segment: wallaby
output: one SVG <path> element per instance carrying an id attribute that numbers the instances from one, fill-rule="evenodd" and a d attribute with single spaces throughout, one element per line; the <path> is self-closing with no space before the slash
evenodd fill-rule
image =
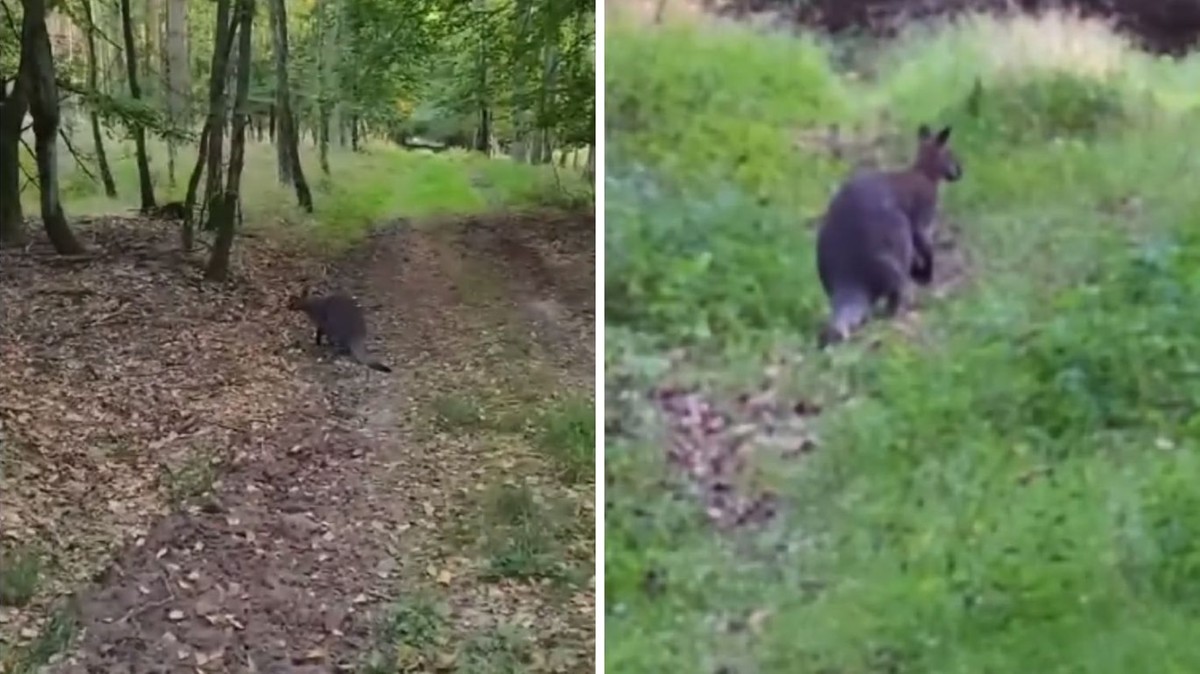
<path id="1" fill-rule="evenodd" d="M 900 170 L 859 172 L 844 183 L 832 198 L 817 239 L 817 263 L 820 280 L 831 305 L 831 316 L 821 332 L 819 342 L 822 347 L 844 339 L 867 318 L 878 300 L 883 298 L 887 315 L 893 315 L 910 300 L 912 280 L 924 285 L 932 280 L 934 267 L 932 229 L 940 181 L 954 182 L 962 177 L 963 169 L 948 145 L 951 129 L 948 125 L 935 135 L 924 123 L 918 130 L 918 144 L 915 158 L 910 166 Z"/>
<path id="2" fill-rule="evenodd" d="M 292 310 L 298 310 L 304 312 L 316 327 L 316 344 L 320 346 L 323 335 L 336 351 L 348 354 L 357 362 L 380 372 L 392 372 L 390 368 L 369 357 L 365 352 L 366 324 L 363 309 L 351 298 L 342 294 L 334 294 L 326 296 L 312 296 L 305 292 L 291 298 L 287 306 Z"/>

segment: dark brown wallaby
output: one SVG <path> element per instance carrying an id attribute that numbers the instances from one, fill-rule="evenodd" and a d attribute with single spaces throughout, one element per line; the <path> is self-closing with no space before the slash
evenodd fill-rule
<path id="1" fill-rule="evenodd" d="M 392 372 L 390 368 L 369 357 L 365 352 L 366 325 L 364 313 L 360 306 L 350 297 L 340 294 L 335 294 L 324 296 L 312 296 L 305 292 L 290 299 L 287 308 L 304 312 L 316 327 L 316 343 L 320 346 L 323 335 L 336 351 L 348 354 L 357 362 L 380 372 Z"/>
<path id="2" fill-rule="evenodd" d="M 902 305 L 908 303 L 911 292 L 910 280 L 925 284 L 933 279 L 933 255 L 932 228 L 940 181 L 956 182 L 963 174 L 962 167 L 948 146 L 951 128 L 947 126 L 934 135 L 925 124 L 918 129 L 918 145 L 914 162 L 905 169 L 886 171 L 868 171 L 857 173 L 842 185 L 831 200 L 817 239 L 817 263 L 820 280 L 831 305 L 831 316 L 821 332 L 819 342 L 822 347 L 844 339 L 867 318 L 878 300 L 884 299 L 887 315 L 894 315 Z"/>

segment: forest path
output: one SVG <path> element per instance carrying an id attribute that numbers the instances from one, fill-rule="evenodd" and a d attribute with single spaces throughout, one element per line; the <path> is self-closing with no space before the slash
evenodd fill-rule
<path id="1" fill-rule="evenodd" d="M 365 308 L 372 337 L 368 349 L 394 370 L 381 374 L 314 348 L 310 328 L 272 298 L 261 311 L 285 323 L 292 342 L 272 356 L 293 372 L 270 390 L 289 404 L 269 422 L 237 429 L 222 470 L 205 497 L 154 521 L 76 601 L 81 634 L 70 651 L 57 659 L 59 672 L 591 671 L 594 666 L 594 492 L 592 402 L 594 374 L 594 214 L 527 213 L 398 225 L 381 230 L 341 260 L 324 286 L 350 291 Z"/>

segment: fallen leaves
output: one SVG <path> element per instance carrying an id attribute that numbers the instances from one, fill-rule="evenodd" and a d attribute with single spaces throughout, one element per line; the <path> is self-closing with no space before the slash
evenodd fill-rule
<path id="1" fill-rule="evenodd" d="M 93 239 L 94 254 L 64 268 L 42 243 L 26 251 L 4 251 L 0 260 L 0 354 L 5 376 L 0 378 L 0 424 L 10 460 L 0 476 L 0 530 L 7 545 L 40 544 L 54 560 L 34 601 L 0 630 L 0 644 L 28 640 L 26 627 L 40 624 L 52 600 L 98 572 L 122 543 L 143 537 L 150 525 L 171 509 L 164 496 L 172 469 L 196 455 L 241 451 L 249 437 L 280 422 L 295 396 L 284 354 L 264 343 L 264 335 L 285 334 L 279 303 L 270 289 L 278 285 L 274 275 L 295 273 L 272 258 L 277 252 L 251 245 L 239 246 L 255 275 L 231 290 L 198 285 L 197 271 L 175 252 L 175 229 L 144 220 L 116 218 L 76 223 L 80 234 Z"/>
<path id="2" fill-rule="evenodd" d="M 772 450 L 784 457 L 795 457 L 816 449 L 816 441 L 805 419 L 815 408 L 807 403 L 786 403 L 781 400 L 774 384 L 777 373 L 770 371 L 761 389 L 739 396 L 733 411 L 722 411 L 701 392 L 669 388 L 654 391 L 652 396 L 667 427 L 668 461 L 684 474 L 700 498 L 707 516 L 718 528 L 727 529 L 764 523 L 775 517 L 779 507 L 777 495 L 747 479 L 749 460 L 754 451 Z"/>

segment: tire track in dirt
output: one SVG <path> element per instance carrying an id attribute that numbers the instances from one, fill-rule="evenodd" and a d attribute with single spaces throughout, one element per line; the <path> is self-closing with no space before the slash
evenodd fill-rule
<path id="1" fill-rule="evenodd" d="M 247 429 L 245 447 L 230 461 L 211 498 L 164 519 L 121 553 L 106 573 L 77 602 L 83 633 L 54 672 L 328 672 L 353 670 L 378 641 L 377 627 L 393 605 L 419 593 L 432 593 L 448 607 L 448 637 L 438 641 L 438 667 L 454 671 L 454 646 L 486 630 L 514 626 L 532 637 L 522 661 L 532 671 L 589 671 L 593 668 L 594 582 L 563 589 L 541 580 L 482 580 L 481 559 L 463 526 L 479 519 L 477 495 L 498 479 L 553 481 L 537 474 L 544 462 L 525 448 L 509 448 L 430 430 L 429 405 L 437 396 L 510 385 L 515 374 L 544 391 L 591 389 L 595 334 L 583 328 L 594 314 L 591 294 L 564 295 L 559 280 L 531 283 L 530 259 L 509 260 L 503 234 L 482 249 L 463 243 L 467 227 L 447 222 L 434 231 L 402 226 L 378 234 L 344 261 L 336 284 L 357 290 L 374 337 L 370 349 L 395 371 L 384 376 L 345 360 L 314 359 L 311 341 L 306 341 L 301 391 L 291 418 L 279 426 Z M 529 314 L 519 309 L 544 297 L 560 305 L 554 340 L 532 343 Z M 570 276 L 579 288 L 594 280 L 594 250 L 575 248 Z M 594 532 L 593 493 L 586 484 L 577 515 Z M 595 226 L 590 217 L 571 221 L 580 232 Z M 575 554 L 595 559 L 589 544 Z M 416 663 L 431 671 L 435 662 Z"/>

